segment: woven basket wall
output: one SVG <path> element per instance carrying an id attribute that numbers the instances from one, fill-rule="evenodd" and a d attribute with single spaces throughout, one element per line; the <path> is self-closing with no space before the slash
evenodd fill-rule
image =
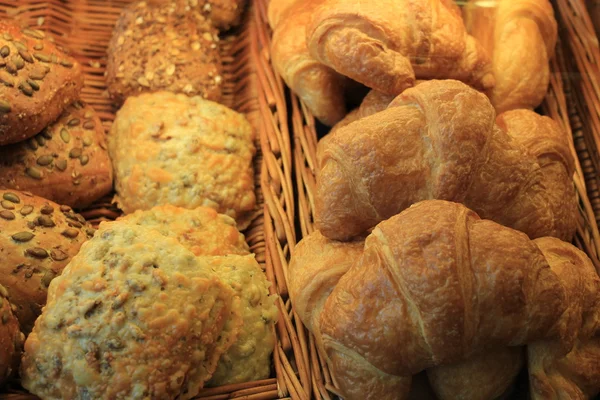
<path id="1" fill-rule="evenodd" d="M 552 0 L 559 27 L 560 38 L 552 64 L 552 75 L 548 93 L 539 111 L 553 118 L 570 134 L 572 154 L 576 157 L 576 171 L 573 177 L 579 203 L 578 230 L 573 243 L 589 255 L 597 269 L 600 273 L 600 235 L 598 229 L 600 218 L 600 158 L 598 152 L 600 145 L 600 57 L 597 38 L 584 0 Z M 289 93 L 294 143 L 293 147 L 298 206 L 297 212 L 299 233 L 297 241 L 314 231 L 314 207 L 316 160 L 316 148 L 318 140 L 326 133 L 294 93 Z M 337 389 L 324 360 L 317 352 L 312 335 L 307 332 L 298 318 L 294 313 L 295 328 L 299 337 L 309 336 L 307 342 L 303 343 L 305 364 L 310 367 L 311 386 L 304 386 L 307 397 L 329 400 L 337 397 Z M 511 399 L 527 398 L 527 375 L 523 374 L 517 383 Z M 415 399 L 426 400 L 435 397 L 425 388 Z M 423 383 L 422 376 L 416 376 L 415 385 Z M 259 3 L 268 3 L 268 0 L 258 0 Z"/>
<path id="2" fill-rule="evenodd" d="M 257 132 L 258 150 L 254 165 L 258 207 L 254 221 L 244 233 L 248 243 L 272 284 L 270 292 L 279 294 L 278 304 L 280 317 L 276 325 L 277 342 L 273 355 L 272 373 L 270 379 L 202 390 L 197 399 L 217 400 L 234 398 L 256 400 L 306 398 L 298 394 L 310 382 L 305 367 L 301 343 L 307 343 L 304 336 L 298 337 L 293 324 L 284 273 L 285 260 L 289 259 L 290 248 L 295 242 L 290 134 L 287 128 L 287 115 L 282 82 L 273 74 L 269 61 L 265 11 L 261 4 L 254 4 L 251 0 L 241 27 L 221 35 L 224 85 L 223 104 L 245 114 Z M 108 133 L 116 112 L 108 99 L 104 74 L 106 66 L 106 50 L 116 21 L 122 8 L 133 0 L 0 0 L 0 18 L 13 18 L 20 22 L 50 34 L 81 62 L 85 76 L 85 86 L 81 97 L 97 111 Z M 104 220 L 113 220 L 121 214 L 111 203 L 112 195 L 79 212 L 95 225 Z M 31 400 L 38 398 L 23 392 L 15 381 L 0 393 L 0 399 Z"/>

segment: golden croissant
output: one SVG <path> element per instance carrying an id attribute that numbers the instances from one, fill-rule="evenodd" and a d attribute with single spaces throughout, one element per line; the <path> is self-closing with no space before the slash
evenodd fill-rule
<path id="1" fill-rule="evenodd" d="M 497 117 L 487 97 L 464 84 L 453 80 L 438 81 L 432 80 L 408 89 L 394 99 L 385 110 L 354 121 L 327 136 L 318 149 L 318 169 L 316 175 L 315 216 L 317 229 L 331 239 L 345 240 L 362 233 L 420 200 L 439 199 L 463 203 L 481 216 L 526 233 L 532 238 L 547 236 L 570 240 L 576 228 L 577 203 L 572 178 L 574 163 L 566 134 L 550 119 L 526 110 L 513 111 Z"/>

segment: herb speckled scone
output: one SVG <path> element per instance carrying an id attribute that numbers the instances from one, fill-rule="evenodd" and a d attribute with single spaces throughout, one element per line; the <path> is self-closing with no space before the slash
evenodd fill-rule
<path id="1" fill-rule="evenodd" d="M 11 305 L 8 299 L 8 293 L 5 287 L 0 284 L 0 385 L 4 384 L 8 378 L 14 375 L 18 368 L 25 338 L 19 328 L 19 324 L 13 312 L 14 305 Z"/>
<path id="2" fill-rule="evenodd" d="M 210 265 L 194 255 L 175 240 L 164 236 L 155 230 L 122 222 L 102 223 L 95 237 L 83 246 L 79 254 L 50 286 L 47 305 L 26 342 L 21 372 L 23 386 L 31 392 L 45 399 L 164 399 L 169 398 L 188 399 L 194 397 L 212 373 L 220 356 L 235 340 L 240 326 L 239 305 L 232 289 L 215 275 Z"/>
<path id="3" fill-rule="evenodd" d="M 239 228 L 243 229 L 248 226 L 256 204 L 252 159 L 255 152 L 253 129 L 244 116 L 224 106 L 201 98 L 166 92 L 156 92 L 130 97 L 117 114 L 109 136 L 109 151 L 115 173 L 115 183 L 118 204 L 126 214 L 139 209 L 146 210 L 158 205 L 170 204 L 189 209 L 204 206 L 210 207 L 235 219 Z"/>
<path id="4" fill-rule="evenodd" d="M 0 147 L 0 188 L 9 189 L 24 190 L 58 203 L 78 208 L 85 207 L 112 190 L 113 171 L 107 149 L 106 136 L 100 120 L 94 110 L 80 101 L 76 101 L 65 110 L 58 120 L 54 122 L 33 138 L 11 145 Z"/>
<path id="5" fill-rule="evenodd" d="M 221 358 L 209 385 L 214 386 L 244 382 L 268 378 L 270 372 L 271 356 L 275 342 L 273 326 L 277 318 L 277 309 L 274 304 L 275 296 L 268 297 L 270 284 L 261 268 L 249 250 L 243 236 L 235 227 L 235 223 L 231 218 L 205 207 L 189 210 L 171 206 L 159 206 L 147 211 L 137 211 L 120 219 L 124 223 L 139 225 L 157 230 L 163 235 L 175 238 L 184 246 L 208 263 L 220 278 L 232 287 L 241 300 L 243 324 L 239 337 L 232 346 Z"/>
<path id="6" fill-rule="evenodd" d="M 3 19 L 0 23 L 0 145 L 19 142 L 35 135 L 60 116 L 66 106 L 78 98 L 84 82 L 80 64 L 73 58 L 66 54 L 49 40 L 43 32 L 31 29 L 22 29 L 16 23 Z"/>
<path id="7" fill-rule="evenodd" d="M 219 101 L 222 94 L 222 68 L 218 43 L 218 32 L 199 10 L 186 9 L 171 1 L 161 4 L 138 1 L 124 8 L 114 30 L 108 49 L 107 76 L 108 92 L 116 104 L 121 105 L 127 97 L 145 92 L 152 92 L 163 90 L 195 96 L 199 95 L 210 100 Z"/>
<path id="8" fill-rule="evenodd" d="M 95 234 L 93 228 L 87 224 L 83 217 L 73 212 L 69 206 L 63 206 L 25 192 L 0 190 L 0 284 L 6 287 L 10 301 L 15 305 L 15 312 L 22 330 L 26 335 L 30 332 L 37 317 L 46 301 L 48 286 L 78 252 L 82 244 Z"/>
<path id="9" fill-rule="evenodd" d="M 143 211 L 139 210 L 131 214 L 121 217 L 119 221 L 151 228 L 157 230 L 166 236 L 174 237 L 183 245 L 198 256 L 214 256 L 235 254 L 240 255 L 247 255 L 251 253 L 243 235 L 237 230 L 235 221 L 231 217 L 217 213 L 213 208 L 201 207 L 191 210 L 169 205 L 155 207 L 149 210 Z"/>

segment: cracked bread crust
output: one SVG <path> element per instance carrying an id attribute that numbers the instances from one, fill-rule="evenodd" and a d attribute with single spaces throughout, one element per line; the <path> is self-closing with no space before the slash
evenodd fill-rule
<path id="1" fill-rule="evenodd" d="M 222 282 L 203 261 L 184 248 L 174 239 L 168 238 L 153 230 L 120 222 L 102 223 L 96 236 L 83 246 L 79 254 L 50 286 L 47 305 L 26 342 L 21 372 L 23 386 L 31 392 L 45 399 L 71 398 L 118 399 L 175 398 L 186 399 L 194 397 L 213 372 L 222 353 L 228 349 L 237 336 L 241 321 L 233 290 Z"/>
<path id="2" fill-rule="evenodd" d="M 244 229 L 250 224 L 256 205 L 252 160 L 255 153 L 253 128 L 244 116 L 222 105 L 197 97 L 164 92 L 148 93 L 129 98 L 117 114 L 109 136 L 109 151 L 115 173 L 116 200 L 124 213 L 131 213 L 136 210 L 147 210 L 155 206 L 167 204 L 190 209 L 203 206 L 212 208 L 235 219 L 240 230 Z"/>
<path id="3" fill-rule="evenodd" d="M 108 91 L 115 104 L 120 105 L 130 96 L 146 92 L 154 92 L 162 90 L 194 96 L 198 96 L 218 102 L 222 95 L 222 65 L 220 56 L 218 32 L 202 14 L 193 10 L 186 11 L 173 2 L 158 4 L 138 0 L 124 9 L 114 29 L 108 50 L 107 75 Z"/>

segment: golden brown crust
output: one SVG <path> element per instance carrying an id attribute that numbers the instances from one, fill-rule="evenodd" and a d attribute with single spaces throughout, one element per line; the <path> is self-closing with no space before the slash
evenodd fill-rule
<path id="1" fill-rule="evenodd" d="M 218 45 L 218 33 L 206 18 L 197 11 L 183 9 L 170 2 L 163 4 L 148 4 L 144 1 L 138 1 L 124 8 L 114 29 L 112 38 L 109 44 L 107 68 L 107 82 L 109 94 L 116 104 L 121 105 L 127 97 L 146 92 L 165 90 L 177 93 L 184 93 L 190 96 L 198 95 L 211 100 L 220 101 L 222 93 L 222 68 Z"/>
<path id="2" fill-rule="evenodd" d="M 345 398 L 360 399 L 378 387 L 364 377 L 373 377 L 377 371 L 382 386 L 393 387 L 399 379 L 410 381 L 410 376 L 428 368 L 460 362 L 490 347 L 520 346 L 544 339 L 556 340 L 567 346 L 572 339 L 597 328 L 585 320 L 597 321 L 600 279 L 589 279 L 588 273 L 580 271 L 592 263 L 585 255 L 569 244 L 554 238 L 546 238 L 533 241 L 522 233 L 481 218 L 461 204 L 437 200 L 419 202 L 395 217 L 379 224 L 367 238 L 362 257 L 331 287 L 332 282 L 321 280 L 321 287 L 311 288 L 309 292 L 332 293 L 325 299 L 323 308 L 316 307 L 313 316 L 310 309 L 300 310 L 304 302 L 293 303 L 300 315 L 308 313 L 313 333 L 320 335 L 330 369 L 337 380 Z M 310 259 L 328 264 L 327 255 L 316 248 Z M 382 391 L 382 398 L 405 399 L 403 394 Z M 567 279 L 559 270 L 569 263 L 571 275 L 578 275 Z M 575 299 L 572 281 L 579 282 L 580 295 Z M 302 276 L 301 280 L 310 281 L 310 276 Z M 552 243 L 550 252 L 544 241 Z"/>
<path id="3" fill-rule="evenodd" d="M 54 279 L 77 253 L 82 244 L 93 235 L 94 231 L 80 215 L 74 213 L 70 208 L 27 193 L 11 190 L 0 190 L 0 251 L 2 255 L 0 283 L 7 288 L 11 302 L 16 306 L 15 312 L 23 332 L 27 335 L 46 301 L 47 289 L 52 279 Z"/>
<path id="4" fill-rule="evenodd" d="M 66 109 L 58 119 L 36 136 L 26 141 L 11 145 L 0 147 L 0 188 L 27 191 L 55 202 L 77 208 L 83 208 L 112 191 L 113 170 L 108 153 L 105 133 L 101 122 L 93 109 L 80 101 L 76 101 Z"/>
<path id="5" fill-rule="evenodd" d="M 174 239 L 166 237 L 154 230 L 121 222 L 102 223 L 95 237 L 86 244 L 59 277 L 50 284 L 47 305 L 27 340 L 21 368 L 22 384 L 31 392 L 45 398 L 143 399 L 150 398 L 175 398 L 188 399 L 194 397 L 215 369 L 220 356 L 236 339 L 241 325 L 240 304 L 232 289 L 218 278 L 207 263 L 183 247 Z"/>
<path id="6" fill-rule="evenodd" d="M 499 113 L 510 110 L 521 108 L 533 109 L 541 103 L 547 91 L 550 77 L 550 69 L 549 62 L 553 55 L 557 39 L 557 25 L 551 3 L 547 0 L 498 0 L 493 7 L 478 7 L 476 1 L 471 0 L 464 8 L 465 23 L 469 32 L 476 38 L 491 57 L 496 85 L 489 93 L 492 103 Z"/>
<path id="7" fill-rule="evenodd" d="M 8 378 L 16 376 L 23 349 L 25 338 L 19 327 L 19 323 L 12 309 L 15 306 L 11 304 L 8 298 L 8 293 L 5 287 L 0 284 L 0 386 L 4 385 Z"/>
<path id="8" fill-rule="evenodd" d="M 43 32 L 27 28 L 21 29 L 16 23 L 3 19 L 0 23 L 0 145 L 4 145 L 19 142 L 35 135 L 60 116 L 66 106 L 78 98 L 83 85 L 83 76 L 80 64 L 51 42 Z"/>
<path id="9" fill-rule="evenodd" d="M 435 0 L 417 2 L 411 1 L 385 0 L 374 2 L 363 1 L 358 3 L 341 0 L 329 0 L 314 12 L 306 30 L 308 48 L 313 57 L 340 73 L 379 91 L 396 96 L 405 89 L 414 85 L 415 78 L 426 79 L 437 79 L 444 78 L 461 80 L 481 90 L 490 89 L 494 84 L 489 58 L 475 39 L 467 34 L 455 5 L 445 1 Z"/>
<path id="10" fill-rule="evenodd" d="M 531 155 L 517 140 L 511 138 L 523 129 L 529 129 L 541 144 L 546 143 L 552 148 L 561 148 L 559 155 L 569 151 L 558 146 L 555 128 L 547 132 L 545 123 L 524 127 L 516 124 L 511 136 L 495 125 L 495 112 L 488 99 L 482 94 L 457 81 L 427 81 L 407 90 L 391 102 L 386 110 L 358 120 L 338 130 L 319 146 L 315 210 L 317 226 L 325 236 L 335 239 L 344 240 L 361 233 L 423 199 L 443 199 L 463 203 L 484 217 L 525 232 L 531 237 L 552 236 L 564 238 L 573 233 L 575 221 L 559 209 L 568 201 L 575 202 L 574 197 L 559 197 L 572 191 L 572 184 L 569 180 L 551 177 L 555 185 L 549 191 L 545 186 L 544 170 L 533 156 L 540 144 L 532 145 Z M 555 189 L 559 195 L 549 192 Z"/>
<path id="11" fill-rule="evenodd" d="M 300 0 L 270 0 L 268 4 L 268 8 L 267 12 L 268 16 L 268 20 L 270 27 L 274 30 L 279 24 L 282 18 L 285 14 L 287 10 L 297 2 Z"/>
<path id="12" fill-rule="evenodd" d="M 279 19 L 279 24 L 275 27 L 271 47 L 271 55 L 273 59 L 273 64 L 286 83 L 300 98 L 316 118 L 328 126 L 332 126 L 344 117 L 346 113 L 344 91 L 347 84 L 346 78 L 314 59 L 309 53 L 305 37 L 306 26 L 315 10 L 320 5 L 326 2 L 326 0 L 308 0 L 296 2 L 289 7 Z M 277 6 L 278 2 L 276 0 L 273 4 Z"/>
<path id="13" fill-rule="evenodd" d="M 240 229 L 247 227 L 252 219 L 256 204 L 252 159 L 255 152 L 253 128 L 244 116 L 222 105 L 200 98 L 165 92 L 156 92 L 130 97 L 118 112 L 109 136 L 109 150 L 115 172 L 115 183 L 118 203 L 126 214 L 139 209 L 146 210 L 158 205 L 170 204 L 181 207 L 191 209 L 201 206 L 208 206 L 235 219 Z"/>

